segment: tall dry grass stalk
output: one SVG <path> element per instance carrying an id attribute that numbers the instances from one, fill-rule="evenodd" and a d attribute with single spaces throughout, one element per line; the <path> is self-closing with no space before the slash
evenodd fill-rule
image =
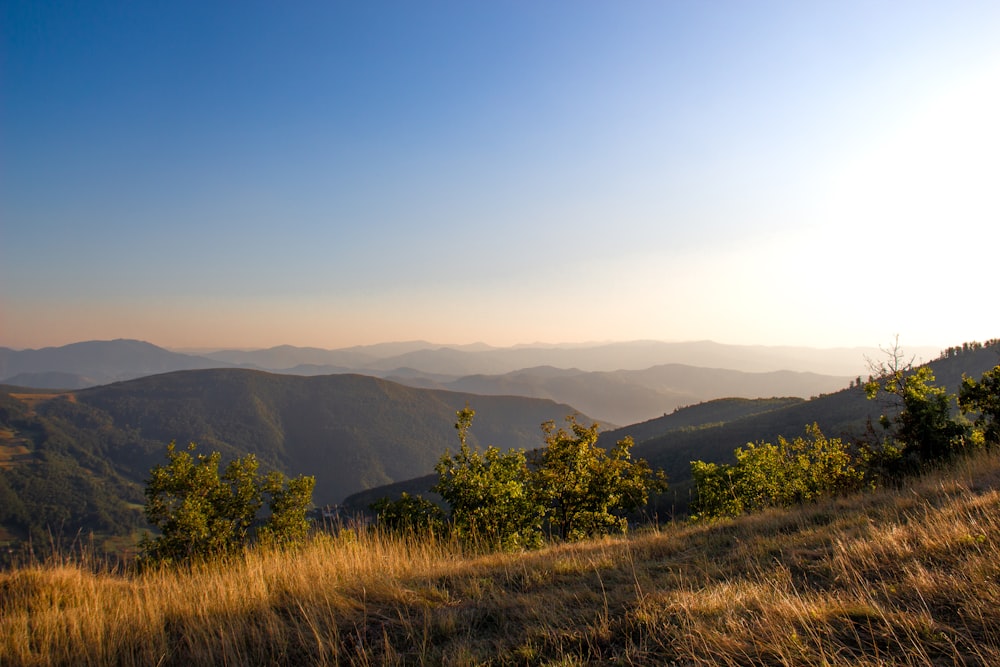
<path id="1" fill-rule="evenodd" d="M 829 501 L 789 512 L 777 511 L 711 525 L 672 525 L 622 538 L 556 546 L 520 554 L 467 555 L 453 542 L 364 534 L 317 538 L 306 548 L 291 552 L 251 550 L 239 558 L 184 569 L 133 574 L 95 573 L 84 565 L 65 562 L 31 566 L 0 574 L 0 665 L 149 665 L 268 664 L 370 665 L 575 664 L 775 665 L 997 665 L 1000 656 L 1000 458 L 986 455 L 920 480 L 905 489 Z"/>

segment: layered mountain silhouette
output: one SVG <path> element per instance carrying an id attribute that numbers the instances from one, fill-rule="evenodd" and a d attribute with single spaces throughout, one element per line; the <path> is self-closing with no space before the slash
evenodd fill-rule
<path id="1" fill-rule="evenodd" d="M 0 347 L 0 383 L 34 388 L 75 389 L 173 371 L 212 368 L 232 365 L 207 358 L 173 352 L 143 341 L 120 339 L 109 341 L 91 341 L 34 350 L 15 350 Z"/>
<path id="2" fill-rule="evenodd" d="M 701 368 L 679 364 L 668 364 L 641 370 L 622 370 L 611 372 L 586 372 L 575 369 L 559 369 L 548 366 L 521 370 L 499 376 L 475 375 L 449 381 L 415 374 L 389 376 L 402 384 L 490 395 L 510 394 L 546 398 L 568 403 L 610 425 L 631 424 L 670 412 L 677 408 L 723 397 L 749 398 L 779 396 L 809 397 L 845 387 L 851 378 L 787 371 L 752 373 L 722 369 Z"/>
<path id="3" fill-rule="evenodd" d="M 811 396 L 841 388 L 863 367 L 867 349 L 810 350 L 806 348 L 729 346 L 708 342 L 682 343 L 638 342 L 566 347 L 546 346 L 494 348 L 481 344 L 441 347 L 420 340 L 331 350 L 283 346 L 262 350 L 224 350 L 197 355 L 172 352 L 138 340 L 80 342 L 62 347 L 18 351 L 0 347 L 0 383 L 32 388 L 77 389 L 178 370 L 241 367 L 305 376 L 355 373 L 390 379 L 409 386 L 494 395 L 519 395 L 549 399 L 568 404 L 609 424 L 625 424 L 653 418 L 683 406 L 721 397 Z M 810 368 L 837 369 L 837 374 L 810 372 Z"/>

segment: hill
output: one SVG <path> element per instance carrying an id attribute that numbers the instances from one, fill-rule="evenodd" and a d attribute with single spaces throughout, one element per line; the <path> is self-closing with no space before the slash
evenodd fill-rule
<path id="1" fill-rule="evenodd" d="M 189 440 L 222 452 L 225 458 L 252 451 L 264 462 L 293 474 L 311 474 L 317 476 L 317 503 L 338 502 L 346 493 L 430 471 L 445 449 L 458 447 L 453 425 L 456 412 L 468 402 L 477 405 L 477 433 L 471 443 L 502 441 L 515 448 L 537 443 L 540 423 L 573 412 L 572 407 L 545 400 L 516 397 L 481 397 L 466 393 L 416 389 L 368 376 L 348 375 L 300 377 L 245 370 L 224 369 L 168 374 L 76 392 L 77 403 L 101 409 L 123 428 L 138 428 L 143 437 L 160 442 Z"/>
<path id="2" fill-rule="evenodd" d="M 29 387 L 74 390 L 171 371 L 225 367 L 240 367 L 305 376 L 354 373 L 389 379 L 410 386 L 491 395 L 517 395 L 548 399 L 571 405 L 609 425 L 635 423 L 670 412 L 677 407 L 722 397 L 812 396 L 845 386 L 862 362 L 863 350 L 812 350 L 804 348 L 737 347 L 708 342 L 694 343 L 637 342 L 582 346 L 551 346 L 492 348 L 480 344 L 444 347 L 418 341 L 329 350 L 284 345 L 262 350 L 225 350 L 194 355 L 174 353 L 139 340 L 94 341 L 38 350 L 0 350 L 0 383 Z M 808 364 L 842 369 L 837 375 L 808 372 Z M 529 367 L 518 365 L 539 362 Z"/>
<path id="3" fill-rule="evenodd" d="M 632 535 L 509 554 L 475 554 L 434 539 L 395 538 L 359 531 L 321 536 L 295 554 L 259 548 L 238 558 L 188 569 L 114 573 L 63 560 L 0 573 L 0 654 L 12 664 L 299 665 L 377 664 L 718 665 L 898 665 L 1000 665 L 1000 462 L 995 454 L 979 456 L 890 492 L 869 493 L 710 524 L 672 524 Z"/>
<path id="4" fill-rule="evenodd" d="M 467 402 L 477 406 L 476 433 L 470 437 L 470 445 L 495 442 L 514 447 L 535 447 L 541 439 L 539 424 L 574 412 L 572 407 L 545 400 L 516 397 L 483 397 L 453 392 L 417 389 L 366 376 L 350 375 L 307 377 L 278 375 L 243 369 L 216 369 L 169 373 L 68 393 L 22 393 L 8 388 L 0 394 L 0 522 L 10 537 L 27 537 L 31 527 L 72 536 L 80 529 L 122 533 L 138 526 L 142 484 L 151 466 L 163 462 L 166 442 L 197 442 L 205 451 L 220 450 L 225 460 L 253 452 L 265 468 L 278 469 L 290 475 L 307 474 L 316 476 L 315 502 L 320 505 L 339 503 L 348 493 L 429 473 L 445 449 L 456 449 L 455 415 Z"/>

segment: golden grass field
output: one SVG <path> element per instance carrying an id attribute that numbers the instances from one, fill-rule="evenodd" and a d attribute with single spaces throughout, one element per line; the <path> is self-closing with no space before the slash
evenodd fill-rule
<path id="1" fill-rule="evenodd" d="M 0 665 L 938 665 L 1000 665 L 1000 456 L 981 455 L 892 492 L 878 492 L 706 525 L 673 524 L 620 537 L 511 554 L 466 555 L 452 542 L 347 532 L 337 537 L 319 536 L 299 551 L 250 550 L 239 558 L 184 569 L 141 573 L 104 571 L 81 557 L 0 572 Z"/>

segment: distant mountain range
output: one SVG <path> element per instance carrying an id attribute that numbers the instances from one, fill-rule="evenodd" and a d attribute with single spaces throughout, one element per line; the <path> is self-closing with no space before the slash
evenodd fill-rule
<path id="1" fill-rule="evenodd" d="M 76 389 L 173 371 L 212 368 L 231 365 L 203 357 L 172 352 L 148 343 L 135 340 L 120 339 L 111 341 L 91 341 L 34 350 L 15 350 L 0 347 L 0 383 L 33 388 Z"/>
<path id="2" fill-rule="evenodd" d="M 858 348 L 818 349 L 787 347 L 731 346 L 710 342 L 668 343 L 645 341 L 574 346 L 522 346 L 496 349 L 483 344 L 443 347 L 422 340 L 329 350 L 283 346 L 260 350 L 222 350 L 195 355 L 169 351 L 146 342 L 130 340 L 81 342 L 61 347 L 32 350 L 0 349 L 0 383 L 31 388 L 78 389 L 178 370 L 239 367 L 306 376 L 353 373 L 385 378 L 415 387 L 442 389 L 492 395 L 524 395 L 567 403 L 610 424 L 625 424 L 652 418 L 682 406 L 722 397 L 812 396 L 841 388 L 864 370 L 866 357 L 877 357 L 879 350 Z M 929 358 L 938 352 L 920 348 L 915 354 Z"/>
<path id="3" fill-rule="evenodd" d="M 501 375 L 524 369 L 546 366 L 594 372 L 609 372 L 621 370 L 641 370 L 660 365 L 677 364 L 710 368 L 722 368 L 747 372 L 766 372 L 783 370 L 852 377 L 864 371 L 866 357 L 875 358 L 881 353 L 877 348 L 838 348 L 826 349 L 780 346 L 745 346 L 721 344 L 709 341 L 681 342 L 638 341 L 567 346 L 520 346 L 496 348 L 480 344 L 461 346 L 442 346 L 423 341 L 415 341 L 329 350 L 285 346 L 255 351 L 228 350 L 205 353 L 201 356 L 230 364 L 252 366 L 267 370 L 293 371 L 299 366 L 307 366 L 315 370 L 325 366 L 381 376 L 390 374 L 397 369 L 412 369 L 421 373 L 444 375 L 454 378 L 471 375 Z M 916 348 L 908 351 L 924 361 L 936 357 L 940 350 L 931 348 Z"/>
<path id="4" fill-rule="evenodd" d="M 845 387 L 852 378 L 786 371 L 752 373 L 723 369 L 701 368 L 679 364 L 667 364 L 641 370 L 630 370 L 586 372 L 575 369 L 559 369 L 547 366 L 525 369 L 502 375 L 475 375 L 444 381 L 416 374 L 389 376 L 392 380 L 412 386 L 447 389 L 485 395 L 517 395 L 547 398 L 567 403 L 612 425 L 632 424 L 671 412 L 676 408 L 724 397 L 750 398 L 780 396 L 810 397 Z"/>

